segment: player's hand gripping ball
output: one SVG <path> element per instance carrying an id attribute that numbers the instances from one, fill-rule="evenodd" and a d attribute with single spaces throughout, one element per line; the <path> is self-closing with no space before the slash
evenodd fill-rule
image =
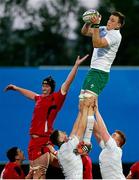
<path id="1" fill-rule="evenodd" d="M 77 155 L 84 155 L 88 154 L 91 150 L 92 149 L 92 145 L 90 144 L 84 143 L 83 141 L 81 142 L 77 145 L 76 149 L 73 150 L 73 152 Z"/>
<path id="2" fill-rule="evenodd" d="M 100 15 L 98 11 L 93 9 L 88 9 L 90 10 L 85 11 L 82 16 L 82 18 L 85 23 L 92 24 L 91 20 L 90 22 L 91 17 L 96 16 L 100 16 Z"/>

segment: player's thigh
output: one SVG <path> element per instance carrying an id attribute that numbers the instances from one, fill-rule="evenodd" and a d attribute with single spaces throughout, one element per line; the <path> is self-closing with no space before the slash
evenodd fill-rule
<path id="1" fill-rule="evenodd" d="M 50 159 L 50 153 L 48 152 L 42 155 L 36 159 L 32 161 L 30 161 L 30 165 L 32 170 L 33 170 L 33 178 L 34 178 L 36 179 L 41 177 L 41 179 L 45 179 L 44 178 L 46 174 L 47 169 L 49 165 Z"/>
<path id="2" fill-rule="evenodd" d="M 87 93 L 91 93 L 97 96 L 100 94 L 106 85 L 109 79 L 109 73 L 99 70 L 94 69 L 90 69 L 86 77 L 82 88 L 84 91 L 84 93 L 89 92 Z"/>

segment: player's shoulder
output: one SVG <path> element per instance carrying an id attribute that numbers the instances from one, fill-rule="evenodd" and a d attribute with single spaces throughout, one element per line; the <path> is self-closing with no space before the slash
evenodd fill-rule
<path id="1" fill-rule="evenodd" d="M 117 36 L 120 37 L 121 37 L 121 35 L 120 30 L 119 30 L 111 29 L 113 30 L 109 30 L 108 33 L 109 34 L 110 34 L 117 37 Z"/>
<path id="2" fill-rule="evenodd" d="M 136 167 L 135 166 L 139 168 L 139 161 L 135 162 L 132 166 L 132 167 Z"/>
<path id="3" fill-rule="evenodd" d="M 100 25 L 99 30 L 106 30 L 106 26 L 101 26 Z"/>
<path id="4" fill-rule="evenodd" d="M 42 98 L 42 95 L 38 94 L 37 93 L 34 97 L 34 100 L 37 101 Z"/>
<path id="5" fill-rule="evenodd" d="M 110 136 L 107 142 L 106 141 L 106 146 L 108 146 L 112 148 L 114 148 L 118 147 L 114 139 Z"/>
<path id="6" fill-rule="evenodd" d="M 52 93 L 51 96 L 56 97 L 60 95 L 62 95 L 61 88 L 59 90 Z"/>
<path id="7" fill-rule="evenodd" d="M 114 30 L 109 30 L 107 33 L 107 37 L 113 41 L 113 42 L 117 42 L 117 43 L 121 42 L 122 37 L 120 32 L 121 31 L 117 30 L 112 29 Z"/>

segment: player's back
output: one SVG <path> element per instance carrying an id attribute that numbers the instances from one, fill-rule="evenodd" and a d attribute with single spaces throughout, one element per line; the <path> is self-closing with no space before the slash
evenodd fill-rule
<path id="1" fill-rule="evenodd" d="M 100 152 L 99 161 L 101 173 L 103 179 L 125 179 L 125 177 L 123 173 L 122 164 L 121 157 L 122 159 L 122 149 L 119 147 L 118 147 L 116 143 L 112 137 L 111 136 L 105 145 L 104 149 L 103 147 L 101 154 Z"/>
<path id="2" fill-rule="evenodd" d="M 60 148 L 58 152 L 58 159 L 61 166 L 64 174 L 65 176 L 65 178 L 70 179 L 82 179 L 83 177 L 82 178 L 83 172 L 83 168 L 82 161 L 80 155 L 76 155 L 73 151 L 76 147 L 79 142 L 78 138 L 75 136 L 67 142 L 63 144 Z"/>

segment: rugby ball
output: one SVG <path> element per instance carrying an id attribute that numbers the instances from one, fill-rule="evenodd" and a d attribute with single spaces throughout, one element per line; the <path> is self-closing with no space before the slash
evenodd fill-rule
<path id="1" fill-rule="evenodd" d="M 92 23 L 90 20 L 91 17 L 98 15 L 100 15 L 98 11 L 93 9 L 88 9 L 90 10 L 85 11 L 82 16 L 83 21 L 86 23 Z"/>

